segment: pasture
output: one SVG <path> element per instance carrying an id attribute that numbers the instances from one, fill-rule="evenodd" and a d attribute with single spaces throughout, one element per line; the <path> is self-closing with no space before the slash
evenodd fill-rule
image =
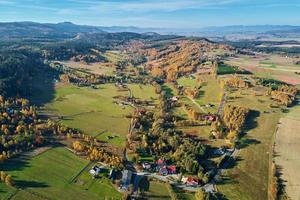
<path id="1" fill-rule="evenodd" d="M 280 177 L 283 179 L 287 196 L 293 199 L 300 199 L 300 187 L 298 183 L 300 178 L 299 170 L 300 166 L 300 160 L 299 156 L 300 146 L 300 137 L 299 133 L 300 127 L 300 105 L 298 104 L 280 119 L 280 123 L 278 126 L 278 130 L 276 134 L 275 141 L 275 162 L 277 166 L 281 169 L 282 176 Z"/>
<path id="2" fill-rule="evenodd" d="M 45 108 L 49 115 L 58 116 L 62 123 L 70 127 L 80 129 L 86 134 L 96 136 L 104 131 L 125 135 L 127 132 L 129 124 L 129 120 L 124 117 L 132 112 L 132 108 L 127 106 L 121 107 L 113 102 L 113 97 L 119 95 L 128 95 L 128 91 L 118 91 L 116 87 L 112 84 L 101 85 L 100 89 L 95 89 L 80 87 L 69 85 L 61 85 L 56 88 L 55 97 L 54 101 L 46 105 Z"/>
<path id="3" fill-rule="evenodd" d="M 128 131 L 130 120 L 125 117 L 133 112 L 134 108 L 127 106 L 114 103 L 113 97 L 120 95 L 125 96 L 129 96 L 129 91 L 121 91 L 112 84 L 99 85 L 100 89 L 95 89 L 84 87 L 78 87 L 71 85 L 60 85 L 56 87 L 55 94 L 55 99 L 51 102 L 45 105 L 45 111 L 48 115 L 59 119 L 60 122 L 70 127 L 80 129 L 86 134 L 98 137 L 100 139 L 108 140 L 106 138 L 109 134 L 118 136 L 113 139 L 108 141 L 121 147 L 123 146 L 123 142 Z M 136 84 L 129 84 L 128 87 L 132 89 L 133 96 L 139 99 L 146 100 L 153 99 L 154 103 L 157 99 L 157 96 L 153 87 L 149 85 L 144 85 L 140 86 Z"/>
<path id="4" fill-rule="evenodd" d="M 145 194 L 146 199 L 153 200 L 169 200 L 171 199 L 167 186 L 163 183 L 162 183 L 155 181 L 151 181 L 150 183 L 150 187 L 148 192 L 146 192 L 146 196 Z"/>
<path id="5" fill-rule="evenodd" d="M 12 199 L 29 199 L 33 200 L 46 199 L 88 199 L 100 199 L 108 195 L 111 197 L 118 197 L 120 196 L 111 185 L 105 183 L 103 187 L 99 187 L 98 190 L 88 190 L 82 186 L 78 185 L 74 183 L 74 178 L 88 165 L 88 161 L 81 159 L 63 147 L 55 147 L 39 155 L 32 158 L 24 155 L 15 159 L 10 160 L 3 164 L 0 169 L 12 175 L 18 189 L 13 196 Z"/>
<path id="6" fill-rule="evenodd" d="M 222 183 L 218 184 L 218 189 L 221 193 L 225 194 L 228 199 L 251 199 L 255 196 L 257 200 L 263 200 L 268 199 L 268 189 L 271 167 L 273 141 L 277 123 L 281 115 L 281 111 L 280 108 L 269 108 L 269 104 L 273 102 L 267 97 L 263 96 L 253 96 L 251 89 L 243 90 L 230 93 L 228 103 L 245 107 L 248 107 L 251 111 L 245 125 L 245 134 L 241 140 L 240 149 L 236 163 L 231 164 L 232 169 L 225 170 L 224 175 L 224 179 Z"/>
<path id="7" fill-rule="evenodd" d="M 201 85 L 199 97 L 194 100 L 193 102 L 189 99 L 185 97 L 184 96 L 183 101 L 189 105 L 193 106 L 201 112 L 208 113 L 216 113 L 221 99 L 222 90 L 219 83 L 217 79 L 216 80 L 213 76 L 207 75 L 200 75 L 201 83 L 198 83 L 196 79 L 193 79 L 185 77 L 178 79 L 178 84 L 183 86 L 189 88 L 199 87 Z M 212 107 L 208 108 L 204 106 L 211 103 Z"/>

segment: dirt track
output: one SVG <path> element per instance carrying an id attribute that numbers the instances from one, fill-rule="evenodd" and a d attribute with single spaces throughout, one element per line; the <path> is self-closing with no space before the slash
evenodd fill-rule
<path id="1" fill-rule="evenodd" d="M 282 176 L 283 181 L 284 179 L 285 188 L 287 195 L 293 200 L 300 200 L 300 158 L 299 154 L 300 150 L 300 122 L 298 119 L 294 119 L 286 117 L 280 119 L 280 123 L 278 129 L 275 140 L 275 150 L 276 154 L 275 161 L 278 166 L 281 170 Z"/>

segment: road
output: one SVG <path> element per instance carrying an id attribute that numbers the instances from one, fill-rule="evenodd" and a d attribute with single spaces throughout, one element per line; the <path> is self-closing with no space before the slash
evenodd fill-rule
<path id="1" fill-rule="evenodd" d="M 202 107 L 192 98 L 188 96 L 185 96 L 193 102 L 193 104 L 194 104 L 201 110 L 205 113 L 207 113 L 207 111 Z"/>
<path id="2" fill-rule="evenodd" d="M 220 116 L 224 115 L 223 114 L 224 106 L 226 101 L 227 93 L 225 90 L 221 100 L 218 110 L 217 114 Z"/>

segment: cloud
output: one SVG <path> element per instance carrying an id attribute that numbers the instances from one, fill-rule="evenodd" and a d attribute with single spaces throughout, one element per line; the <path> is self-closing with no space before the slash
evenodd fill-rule
<path id="1" fill-rule="evenodd" d="M 14 1 L 4 0 L 0 0 L 0 5 L 12 5 L 16 3 Z"/>
<path id="2" fill-rule="evenodd" d="M 93 10 L 106 11 L 112 11 L 135 12 L 147 12 L 164 11 L 168 12 L 186 9 L 215 9 L 213 8 L 219 9 L 221 6 L 230 4 L 235 2 L 239 2 L 243 0 L 167 0 L 163 1 L 159 0 L 148 0 L 132 1 L 134 0 L 128 1 L 96 1 L 90 0 L 86 1 L 82 0 L 68 0 L 71 2 L 79 4 L 87 9 Z"/>

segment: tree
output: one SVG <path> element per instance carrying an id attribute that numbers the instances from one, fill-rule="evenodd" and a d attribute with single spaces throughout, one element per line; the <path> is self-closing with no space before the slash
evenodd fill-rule
<path id="1" fill-rule="evenodd" d="M 13 180 L 12 179 L 11 175 L 7 175 L 5 179 L 5 181 L 6 185 L 11 186 L 15 185 L 14 184 Z"/>
<path id="2" fill-rule="evenodd" d="M 198 190 L 195 194 L 195 199 L 198 200 L 209 200 L 209 194 L 207 193 L 202 189 Z"/>
<path id="3" fill-rule="evenodd" d="M 144 194 L 145 191 L 149 191 L 150 184 L 148 179 L 145 175 L 140 181 L 138 187 L 141 194 Z"/>

